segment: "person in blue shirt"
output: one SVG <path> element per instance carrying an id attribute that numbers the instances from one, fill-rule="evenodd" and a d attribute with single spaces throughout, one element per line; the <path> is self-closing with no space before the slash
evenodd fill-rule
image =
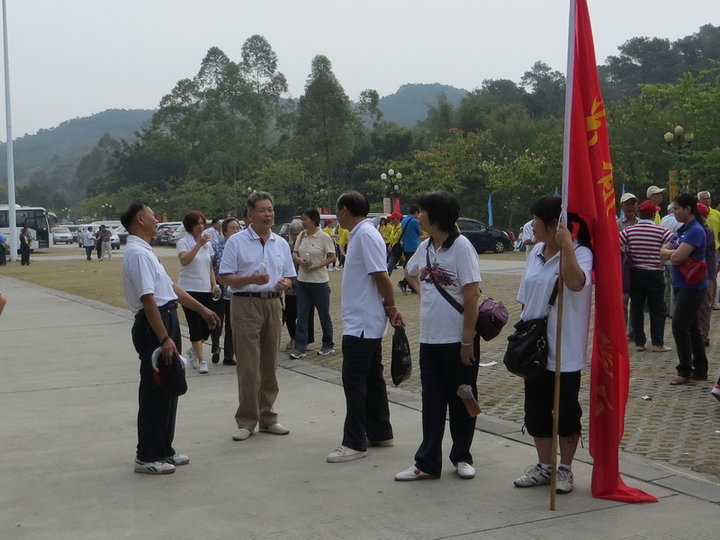
<path id="1" fill-rule="evenodd" d="M 661 258 L 672 263 L 672 282 L 675 293 L 675 308 L 672 321 L 672 330 L 678 356 L 677 375 L 670 380 L 671 385 L 683 385 L 693 380 L 707 381 L 708 371 L 708 362 L 705 350 L 704 340 L 699 329 L 698 312 L 708 289 L 707 269 L 705 260 L 706 234 L 704 228 L 704 219 L 698 211 L 696 197 L 688 193 L 682 193 L 673 202 L 675 209 L 675 217 L 682 225 L 677 232 L 679 239 L 677 245 L 665 244 L 660 251 Z M 688 272 L 688 268 L 701 269 L 695 274 Z"/>
<path id="2" fill-rule="evenodd" d="M 0 233 L 0 266 L 5 266 L 6 264 L 6 255 L 5 250 L 7 247 L 7 240 L 5 236 Z"/>
<path id="3" fill-rule="evenodd" d="M 408 262 L 420 245 L 421 228 L 419 219 L 420 213 L 420 209 L 418 205 L 411 205 L 408 213 L 401 222 L 402 235 L 401 240 L 403 247 L 404 260 Z M 409 288 L 412 293 L 416 293 L 405 278 L 397 282 L 404 295 L 407 294 Z"/>

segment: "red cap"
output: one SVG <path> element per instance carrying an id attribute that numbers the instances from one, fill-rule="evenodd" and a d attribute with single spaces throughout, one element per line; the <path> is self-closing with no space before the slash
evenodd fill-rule
<path id="1" fill-rule="evenodd" d="M 699 212 L 703 217 L 707 217 L 709 214 L 709 208 L 703 203 L 697 203 L 696 206 Z"/>
<path id="2" fill-rule="evenodd" d="M 655 205 L 650 199 L 642 201 L 638 207 L 638 213 L 642 215 L 653 215 L 661 209 Z"/>

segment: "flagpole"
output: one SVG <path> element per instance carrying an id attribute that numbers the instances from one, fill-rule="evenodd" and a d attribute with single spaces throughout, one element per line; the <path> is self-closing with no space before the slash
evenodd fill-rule
<path id="1" fill-rule="evenodd" d="M 554 390 L 553 403 L 553 417 L 551 451 L 551 481 L 550 510 L 555 510 L 557 497 L 556 489 L 557 483 L 557 460 L 559 425 L 559 414 L 562 355 L 562 331 L 564 288 L 562 273 L 563 258 L 561 249 L 559 256 L 560 270 L 558 280 L 557 317 L 555 352 Z M 568 199 L 569 171 L 570 141 L 570 133 L 572 113 L 572 98 L 574 74 L 575 18 L 575 0 L 570 0 L 569 13 L 566 86 L 563 151 L 563 176 L 562 205 L 560 219 L 560 223 L 568 223 L 566 214 Z"/>
<path id="2" fill-rule="evenodd" d="M 6 0 L 2 0 L 4 60 L 5 98 L 6 120 L 6 138 L 8 189 L 8 206 L 10 258 L 10 262 L 15 262 L 17 258 L 19 239 L 16 225 L 14 162 L 12 131 L 10 95 L 9 68 L 8 40 L 6 7 Z"/>

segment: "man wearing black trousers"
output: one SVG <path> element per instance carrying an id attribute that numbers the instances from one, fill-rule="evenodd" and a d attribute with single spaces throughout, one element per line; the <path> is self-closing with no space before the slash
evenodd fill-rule
<path id="1" fill-rule="evenodd" d="M 216 314 L 198 302 L 172 281 L 150 246 L 149 241 L 154 236 L 157 222 L 151 209 L 145 203 L 134 203 L 121 215 L 121 222 L 129 232 L 123 266 L 123 277 L 126 300 L 135 317 L 132 333 L 133 344 L 140 358 L 140 374 L 138 424 L 138 441 L 134 472 L 150 474 L 167 474 L 175 472 L 175 466 L 189 464 L 189 457 L 176 452 L 172 446 L 177 405 L 177 396 L 169 396 L 154 379 L 151 358 L 154 350 L 161 346 L 162 351 L 158 362 L 170 363 L 178 360 L 181 341 L 177 312 L 178 301 L 184 306 L 200 313 L 211 329 L 220 324 Z"/>

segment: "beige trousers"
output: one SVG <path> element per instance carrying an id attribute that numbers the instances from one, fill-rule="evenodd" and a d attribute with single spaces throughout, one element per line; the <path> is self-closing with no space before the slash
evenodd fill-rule
<path id="1" fill-rule="evenodd" d="M 282 312 L 280 299 L 266 299 L 237 296 L 233 296 L 231 303 L 231 320 L 237 368 L 239 403 L 235 416 L 238 428 L 253 431 L 258 424 L 264 428 L 277 423 L 277 414 L 272 410 L 279 391 L 276 373 L 282 322 Z"/>

